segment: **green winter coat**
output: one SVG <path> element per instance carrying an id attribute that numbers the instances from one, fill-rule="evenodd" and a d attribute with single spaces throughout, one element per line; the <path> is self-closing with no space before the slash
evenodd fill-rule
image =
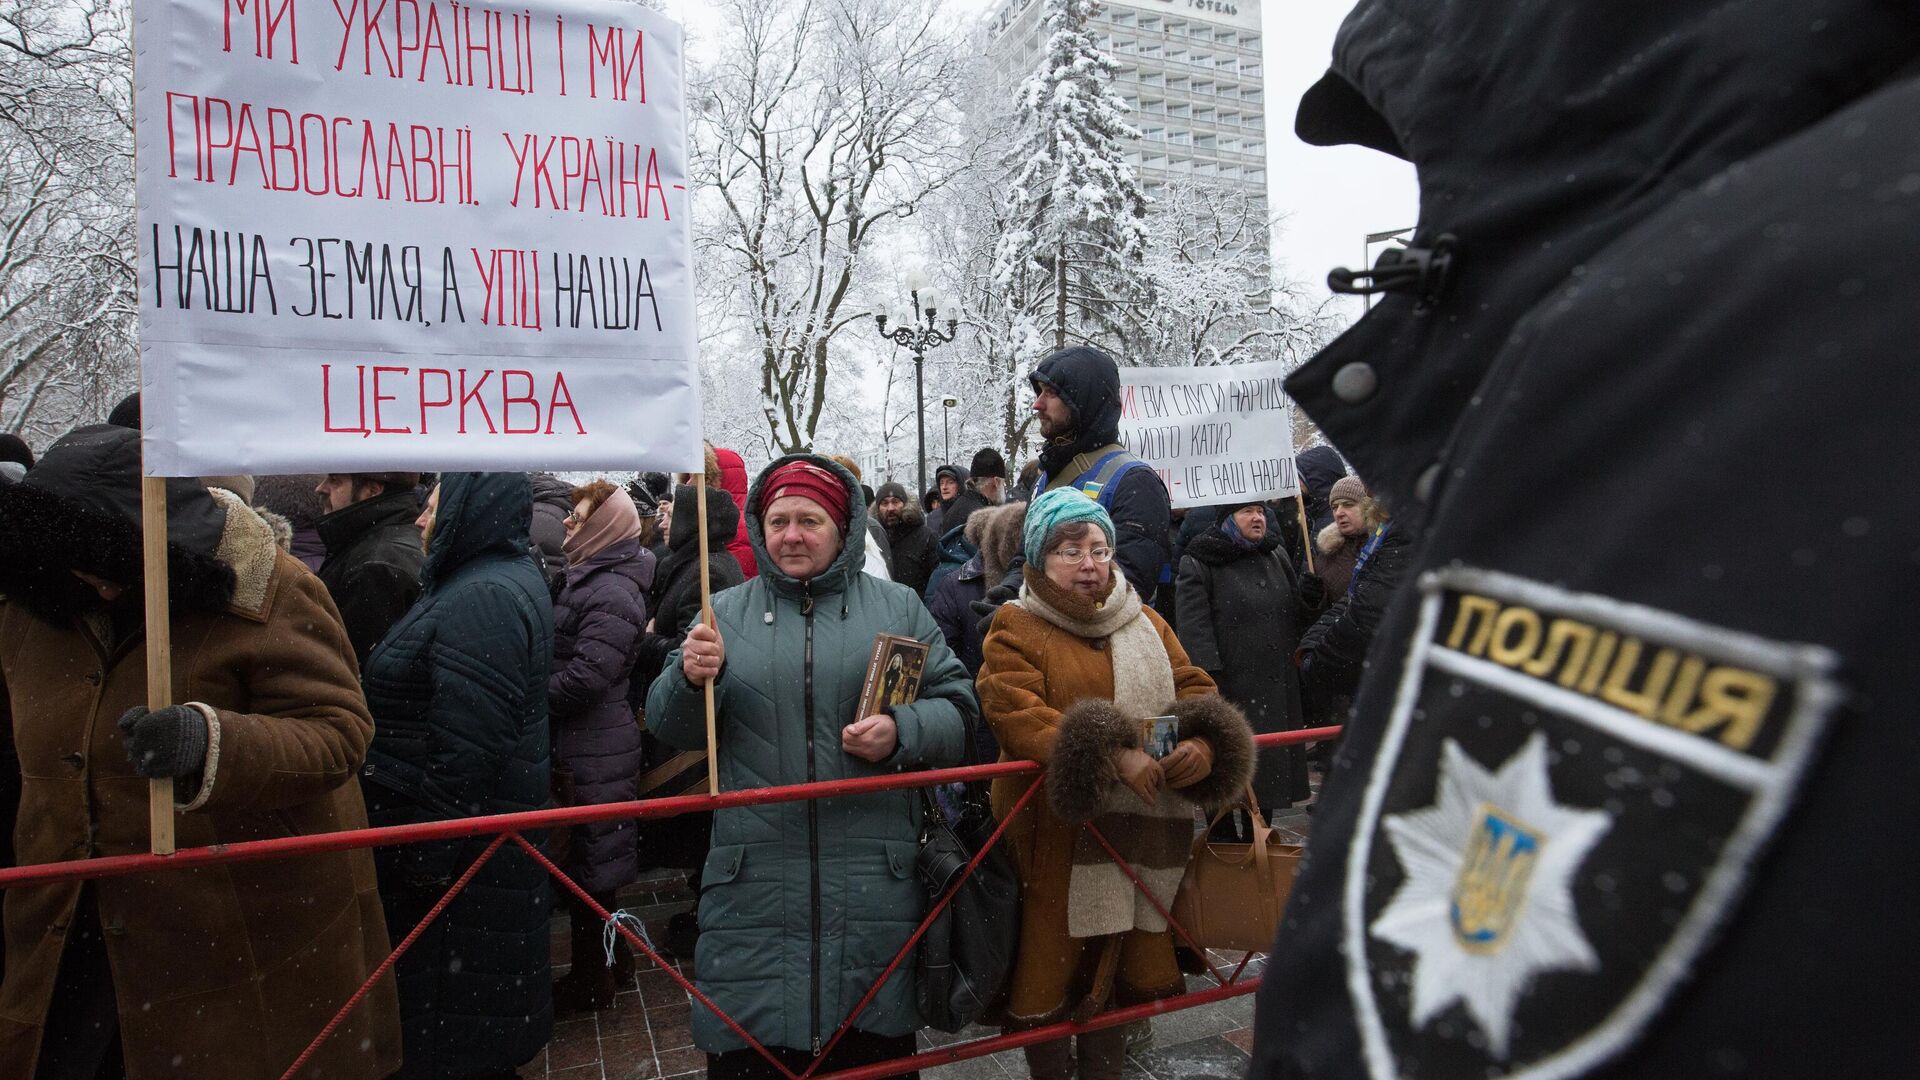
<path id="1" fill-rule="evenodd" d="M 852 528 L 838 557 L 823 574 L 805 583 L 782 574 L 767 553 L 757 508 L 768 471 L 795 458 L 782 458 L 762 472 L 749 496 L 746 518 L 759 576 L 714 597 L 713 608 L 726 649 L 725 668 L 715 684 L 720 784 L 724 790 L 857 778 L 960 763 L 979 710 L 970 679 L 912 589 L 862 573 L 866 530 Z M 711 851 L 703 867 L 696 966 L 699 987 L 763 1044 L 802 1049 L 822 1047 L 913 932 L 924 913 L 921 889 L 913 874 L 922 813 L 917 789 L 737 808 L 716 812 Z M 917 702 L 896 708 L 900 746 L 892 759 L 877 765 L 848 755 L 840 747 L 841 729 L 854 720 L 869 652 L 879 632 L 912 636 L 931 647 Z M 648 694 L 646 721 L 656 737 L 685 750 L 706 745 L 702 693 L 685 679 L 677 649 Z M 911 963 L 899 968 L 854 1026 L 879 1035 L 899 1036 L 923 1027 L 916 1006 Z M 709 1053 L 738 1049 L 746 1044 L 707 1009 L 695 1006 L 694 1042 Z M 823 458 L 804 459 L 833 471 L 848 487 L 852 521 L 863 521 L 863 498 L 850 473 Z"/>

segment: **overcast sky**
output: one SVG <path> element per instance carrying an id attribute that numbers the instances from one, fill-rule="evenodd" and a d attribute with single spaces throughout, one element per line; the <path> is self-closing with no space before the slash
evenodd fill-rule
<path id="1" fill-rule="evenodd" d="M 1271 210 L 1283 218 L 1276 235 L 1275 254 L 1283 273 L 1306 282 L 1324 296 L 1327 270 L 1361 263 L 1365 234 L 1412 226 L 1416 217 L 1417 191 L 1411 166 L 1373 150 L 1352 147 L 1322 148 L 1305 145 L 1293 135 L 1294 110 L 1302 93 L 1326 71 L 1338 25 L 1354 5 L 1353 0 L 1262 0 L 1261 9 L 1267 73 L 1269 187 Z M 695 0 L 670 0 L 668 7 L 697 37 L 723 33 L 712 8 Z M 996 0 L 948 0 L 954 10 L 983 15 Z M 1355 316 L 1361 311 L 1357 300 L 1351 302 Z"/>
<path id="2" fill-rule="evenodd" d="M 1413 226 L 1417 216 L 1417 189 L 1412 166 L 1377 151 L 1355 147 L 1322 148 L 1303 144 L 1293 133 L 1294 110 L 1302 93 L 1326 71 L 1338 25 L 1354 5 L 1352 0 L 1262 0 L 1262 22 L 1267 74 L 1269 190 L 1273 212 L 1286 216 L 1276 240 L 1276 256 L 1285 274 L 1311 283 L 1324 294 L 1326 270 L 1336 266 L 1356 266 L 1361 260 L 1365 235 Z"/>

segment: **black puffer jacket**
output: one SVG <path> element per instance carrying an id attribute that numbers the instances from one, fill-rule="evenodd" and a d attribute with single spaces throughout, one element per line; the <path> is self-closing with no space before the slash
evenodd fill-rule
<path id="1" fill-rule="evenodd" d="M 1357 687 L 1367 651 L 1386 610 L 1404 584 L 1412 550 L 1412 541 L 1405 525 L 1391 522 L 1372 553 L 1357 564 L 1347 592 L 1337 597 L 1300 638 L 1307 687 L 1315 702 L 1327 702 L 1337 695 L 1351 695 Z"/>
<path id="2" fill-rule="evenodd" d="M 548 685 L 556 773 L 564 779 L 560 789 L 571 805 L 604 804 L 632 799 L 641 759 L 641 728 L 627 699 L 637 645 L 647 620 L 646 593 L 654 578 L 654 557 L 636 538 L 612 544 L 591 558 L 567 568 L 562 589 L 554 604 L 554 659 Z M 631 818 L 577 826 L 566 869 L 592 892 L 610 892 L 638 877 L 635 823 Z"/>
<path id="3" fill-rule="evenodd" d="M 924 595 L 929 581 L 940 560 L 938 540 L 928 527 L 926 518 L 917 507 L 910 504 L 903 508 L 898 521 L 892 525 L 883 525 L 891 558 L 889 569 L 892 580 L 905 585 L 916 593 Z"/>
<path id="4" fill-rule="evenodd" d="M 443 478 L 421 597 L 369 657 L 363 678 L 376 729 L 363 780 L 371 823 L 381 826 L 538 809 L 548 805 L 550 788 L 548 676 L 553 649 L 553 613 L 547 589 L 527 550 L 532 497 L 525 473 L 447 473 Z M 406 1066 L 396 1076 L 446 1078 L 510 1069 L 530 1059 L 547 1042 L 551 1027 L 548 874 L 521 851 L 498 851 L 397 963 Z M 488 844 L 482 837 L 376 849 L 376 863 L 390 931 L 397 940 L 409 933 Z"/>
<path id="5" fill-rule="evenodd" d="M 1029 378 L 1036 386 L 1052 385 L 1074 415 L 1074 430 L 1049 441 L 1040 455 L 1048 490 L 1074 482 L 1097 459 L 1101 448 L 1117 444 L 1122 407 L 1117 367 L 1113 359 L 1097 349 L 1081 346 L 1058 351 L 1045 358 Z M 1129 581 L 1144 601 L 1151 602 L 1163 571 L 1171 569 L 1170 495 L 1156 472 L 1149 468 L 1135 468 L 1123 475 L 1107 508 L 1117 531 L 1117 560 Z"/>
<path id="6" fill-rule="evenodd" d="M 411 490 L 391 493 L 356 503 L 321 517 L 316 526 L 329 554 L 318 572 L 340 612 L 359 664 L 364 668 L 371 650 L 412 606 L 420 592 L 419 574 L 425 558 L 420 531 L 415 523 L 420 513 Z"/>
<path id="7" fill-rule="evenodd" d="M 1339 36 L 1333 77 L 1303 105 L 1298 126 L 1310 140 L 1387 146 L 1417 165 L 1422 201 L 1404 285 L 1289 381 L 1288 389 L 1413 533 L 1404 586 L 1380 625 L 1343 742 L 1259 997 L 1252 1076 L 1330 1080 L 1547 1076 L 1567 1078 L 1893 1076 L 1914 1072 L 1913 1034 L 1885 1020 L 1910 1008 L 1920 937 L 1912 911 L 1913 837 L 1920 824 L 1919 666 L 1913 656 L 1920 518 L 1911 488 L 1912 411 L 1920 386 L 1912 343 L 1920 338 L 1920 8 L 1904 0 L 1691 0 L 1630 6 L 1477 0 L 1361 0 Z M 1448 280 L 1418 265 L 1451 237 Z"/>
<path id="8" fill-rule="evenodd" d="M 1179 638 L 1194 665 L 1206 670 L 1214 679 L 1223 698 L 1240 707 L 1257 734 L 1297 729 L 1303 717 L 1298 677 L 1291 659 L 1301 632 L 1294 570 L 1284 553 L 1281 534 L 1272 529 L 1254 549 L 1237 544 L 1216 524 L 1187 544 L 1178 577 Z M 1309 796 L 1304 754 L 1282 747 L 1260 749 L 1253 781 L 1262 809 L 1284 808 Z"/>

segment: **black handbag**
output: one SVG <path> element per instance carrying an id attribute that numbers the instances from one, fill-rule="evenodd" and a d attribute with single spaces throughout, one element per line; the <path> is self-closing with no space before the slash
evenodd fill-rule
<path id="1" fill-rule="evenodd" d="M 922 937 L 914 955 L 917 997 L 923 1023 L 947 1033 L 957 1032 L 981 1017 L 1002 993 L 1013 968 L 1019 936 L 1019 884 L 1016 867 L 1003 842 L 990 850 Z M 950 824 L 929 790 L 922 788 L 924 815 L 916 868 L 930 910 L 947 893 L 997 828 L 983 785 L 969 782 L 958 820 Z"/>

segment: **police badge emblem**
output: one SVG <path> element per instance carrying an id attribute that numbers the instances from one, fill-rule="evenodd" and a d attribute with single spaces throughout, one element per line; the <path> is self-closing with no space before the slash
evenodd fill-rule
<path id="1" fill-rule="evenodd" d="M 1418 630 L 1347 858 L 1344 953 L 1369 1071 L 1378 1080 L 1408 1075 L 1401 1063 L 1417 1059 L 1421 1078 L 1510 1077 L 1549 1080 L 1583 1071 L 1629 1044 L 1679 981 L 1743 888 L 1746 870 L 1782 817 L 1839 694 L 1829 677 L 1834 659 L 1821 649 L 1765 641 L 1657 611 L 1489 572 L 1457 569 L 1424 576 Z"/>

